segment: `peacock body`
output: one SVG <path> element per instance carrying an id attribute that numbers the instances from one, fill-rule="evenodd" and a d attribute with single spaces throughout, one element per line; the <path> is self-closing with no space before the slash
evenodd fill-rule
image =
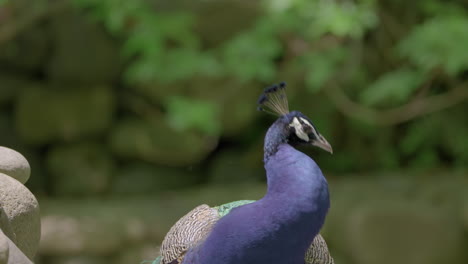
<path id="1" fill-rule="evenodd" d="M 283 83 L 266 89 L 259 101 L 261 109 L 281 115 L 266 133 L 264 148 L 264 160 L 268 186 L 266 195 L 258 201 L 240 201 L 212 208 L 206 205 L 199 206 L 180 219 L 171 229 L 163 242 L 161 249 L 161 264 L 297 264 L 328 264 L 333 262 L 325 242 L 319 232 L 324 223 L 330 204 L 327 181 L 316 163 L 308 156 L 293 147 L 299 145 L 314 145 L 331 152 L 331 147 L 306 116 L 296 111 L 289 112 Z"/>

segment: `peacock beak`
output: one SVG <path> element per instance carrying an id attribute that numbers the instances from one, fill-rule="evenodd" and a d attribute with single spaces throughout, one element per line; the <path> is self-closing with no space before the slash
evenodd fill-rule
<path id="1" fill-rule="evenodd" d="M 322 149 L 332 154 L 333 154 L 333 150 L 332 147 L 325 138 L 321 135 L 319 135 L 317 140 L 314 140 L 311 144 Z"/>

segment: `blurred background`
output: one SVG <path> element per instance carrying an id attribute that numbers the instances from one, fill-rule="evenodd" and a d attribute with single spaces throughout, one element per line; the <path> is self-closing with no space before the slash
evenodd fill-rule
<path id="1" fill-rule="evenodd" d="M 206 203 L 213 206 L 238 199 L 257 199 L 263 196 L 266 187 L 262 160 L 264 134 L 275 117 L 256 111 L 256 101 L 263 88 L 277 82 L 286 81 L 290 107 L 306 114 L 334 147 L 334 155 L 310 148 L 302 149 L 317 161 L 330 182 L 332 205 L 323 233 L 337 264 L 409 263 L 414 264 L 468 264 L 468 2 L 461 0 L 428 0 L 414 1 L 392 0 L 216 0 L 132 0 L 0 0 L 0 144 L 21 152 L 31 164 L 32 174 L 26 185 L 38 198 L 42 215 L 42 239 L 36 263 L 73 264 L 135 263 L 156 258 L 160 241 L 173 223 L 196 205 Z"/>

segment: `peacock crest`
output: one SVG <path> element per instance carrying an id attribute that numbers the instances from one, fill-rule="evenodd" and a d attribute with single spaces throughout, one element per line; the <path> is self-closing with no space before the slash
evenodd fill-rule
<path id="1" fill-rule="evenodd" d="M 285 91 L 286 85 L 285 81 L 271 86 L 266 88 L 259 98 L 257 104 L 258 102 L 258 110 L 266 112 L 275 115 L 280 116 L 285 115 L 289 113 L 289 108 L 287 96 Z"/>

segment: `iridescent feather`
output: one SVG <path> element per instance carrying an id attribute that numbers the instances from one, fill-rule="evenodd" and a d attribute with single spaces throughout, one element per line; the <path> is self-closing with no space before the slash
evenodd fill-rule
<path id="1" fill-rule="evenodd" d="M 190 249 L 195 247 L 204 241 L 213 227 L 220 218 L 228 214 L 233 209 L 240 206 L 254 202 L 254 200 L 241 200 L 214 207 L 210 207 L 204 204 L 197 207 L 184 216 L 170 229 L 162 243 L 160 251 L 161 256 L 154 260 L 151 264 L 183 264 L 183 260 L 186 252 Z M 335 264 L 330 254 L 326 242 L 320 234 L 315 237 L 305 256 L 305 264 Z"/>

